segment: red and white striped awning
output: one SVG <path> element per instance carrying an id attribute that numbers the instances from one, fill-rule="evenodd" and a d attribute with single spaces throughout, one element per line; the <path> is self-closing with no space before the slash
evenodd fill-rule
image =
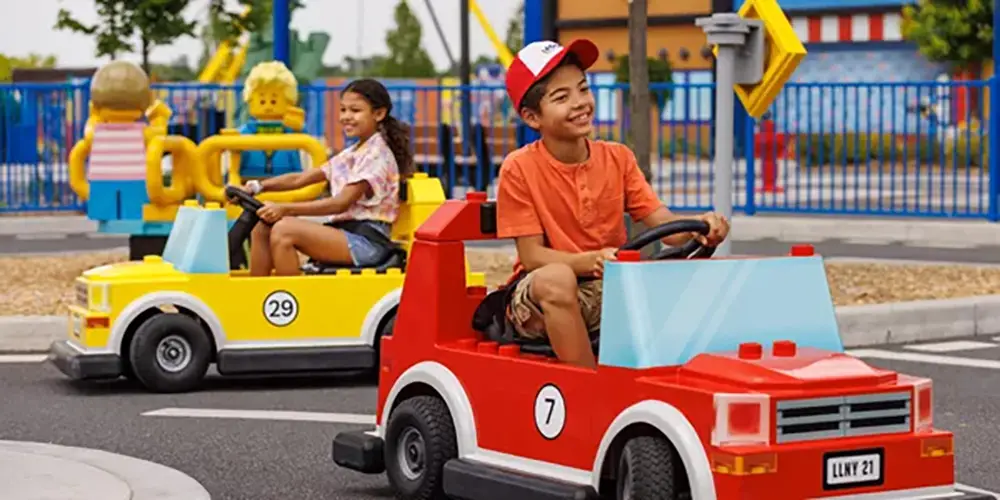
<path id="1" fill-rule="evenodd" d="M 901 41 L 901 13 L 887 12 L 887 13 L 801 16 L 790 15 L 792 25 L 797 35 L 803 43 L 836 43 L 840 42 Z"/>

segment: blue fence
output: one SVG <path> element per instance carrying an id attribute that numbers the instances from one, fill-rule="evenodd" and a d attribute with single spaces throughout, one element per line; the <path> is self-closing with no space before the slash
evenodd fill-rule
<path id="1" fill-rule="evenodd" d="M 795 83 L 787 85 L 761 122 L 738 113 L 735 134 L 734 208 L 745 213 L 780 212 L 986 218 L 997 221 L 997 186 L 991 183 L 989 124 L 992 114 L 986 114 L 987 90 L 998 83 L 992 81 L 885 83 Z M 453 197 L 468 189 L 494 190 L 496 174 L 504 156 L 526 142 L 527 129 L 517 121 L 501 87 L 416 86 L 387 83 L 393 97 L 396 116 L 411 124 L 411 142 L 419 169 L 442 178 Z M 0 212 L 78 210 L 83 206 L 69 188 L 67 162 L 70 148 L 82 136 L 87 114 L 88 88 L 86 82 L 69 84 L 24 84 L 0 86 Z M 714 106 L 714 84 L 692 83 L 651 85 L 655 104 L 649 115 L 653 127 L 651 182 L 664 201 L 676 211 L 711 209 Z M 170 132 L 200 140 L 227 127 L 239 126 L 245 115 L 239 87 L 170 84 L 155 87 L 174 112 Z M 332 153 L 348 144 L 337 121 L 340 87 L 310 86 L 302 88 L 301 104 L 307 112 L 307 133 L 324 138 Z M 631 143 L 626 85 L 595 85 L 595 133 L 600 138 Z M 463 108 L 470 114 L 468 122 L 461 120 Z M 463 90 L 469 98 L 463 107 Z"/>

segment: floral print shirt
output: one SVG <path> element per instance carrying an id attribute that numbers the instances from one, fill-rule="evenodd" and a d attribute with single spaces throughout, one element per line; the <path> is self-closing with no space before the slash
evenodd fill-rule
<path id="1" fill-rule="evenodd" d="M 371 187 L 372 195 L 362 197 L 345 212 L 331 216 L 330 221 L 357 220 L 365 220 L 382 221 L 391 224 L 397 219 L 399 211 L 399 171 L 395 157 L 381 133 L 375 133 L 360 147 L 356 144 L 334 156 L 322 168 L 330 185 L 330 192 L 335 195 L 343 189 L 346 185 L 366 180 Z"/>

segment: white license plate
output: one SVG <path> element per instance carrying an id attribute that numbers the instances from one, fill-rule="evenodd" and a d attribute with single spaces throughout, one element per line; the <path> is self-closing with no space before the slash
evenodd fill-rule
<path id="1" fill-rule="evenodd" d="M 852 452 L 829 453 L 824 456 L 824 488 L 831 489 L 877 485 L 882 484 L 882 476 L 884 468 L 884 454 L 881 449 Z"/>

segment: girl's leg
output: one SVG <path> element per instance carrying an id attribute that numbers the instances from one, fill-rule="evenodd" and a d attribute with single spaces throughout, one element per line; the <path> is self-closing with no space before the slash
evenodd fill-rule
<path id="1" fill-rule="evenodd" d="M 272 228 L 261 222 L 256 225 L 252 231 L 251 236 L 251 246 L 249 272 L 251 276 L 269 276 L 274 266 L 271 251 Z"/>
<path id="2" fill-rule="evenodd" d="M 272 256 L 276 275 L 291 276 L 299 274 L 300 263 L 297 250 L 318 261 L 340 264 L 353 264 L 347 239 L 343 231 L 311 221 L 289 217 L 285 217 L 272 226 L 270 239 Z"/>

